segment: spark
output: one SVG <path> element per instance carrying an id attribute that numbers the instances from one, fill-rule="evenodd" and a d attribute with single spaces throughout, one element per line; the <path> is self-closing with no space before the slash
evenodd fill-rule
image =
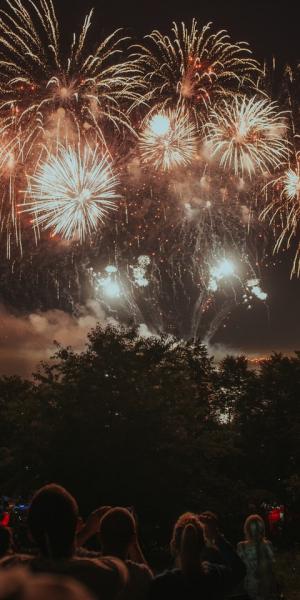
<path id="1" fill-rule="evenodd" d="M 166 36 L 156 29 L 146 36 L 144 44 L 137 46 L 137 55 L 145 74 L 145 80 L 149 85 L 150 91 L 148 95 L 151 99 L 165 106 L 174 105 L 178 101 L 193 110 L 196 117 L 201 119 L 211 105 L 228 95 L 232 95 L 242 87 L 252 86 L 252 78 L 259 73 L 258 63 L 251 58 L 251 52 L 245 42 L 232 43 L 228 33 L 224 30 L 212 32 L 212 22 L 199 29 L 197 21 L 193 19 L 190 29 L 183 22 L 180 26 L 174 22 L 171 34 Z"/>
<path id="2" fill-rule="evenodd" d="M 185 166 L 192 162 L 197 148 L 196 128 L 189 118 L 188 113 L 179 108 L 175 110 L 167 110 L 150 117 L 140 137 L 140 147 L 143 163 L 150 163 L 157 170 L 161 169 L 165 171 L 169 171 L 177 167 Z"/>
<path id="3" fill-rule="evenodd" d="M 131 266 L 131 270 L 132 268 L 134 282 L 137 287 L 144 288 L 148 286 L 149 285 L 149 281 L 146 276 L 147 269 L 150 264 L 150 259 L 147 255 L 143 255 L 138 258 L 138 264 L 134 266 Z"/>
<path id="4" fill-rule="evenodd" d="M 274 250 L 274 252 L 278 252 L 284 245 L 289 248 L 293 240 L 296 240 L 299 233 L 300 213 L 300 175 L 299 152 L 296 157 L 298 165 L 294 168 L 290 168 L 280 177 L 274 180 L 266 186 L 267 198 L 269 198 L 269 188 L 273 190 L 271 201 L 269 201 L 260 216 L 261 220 L 269 220 L 270 224 L 273 225 L 276 240 Z M 291 276 L 295 275 L 300 276 L 300 245 L 298 242 L 292 268 Z"/>
<path id="5" fill-rule="evenodd" d="M 259 279 L 252 279 L 247 282 L 247 287 L 251 292 L 257 298 L 262 301 L 265 301 L 268 297 L 267 293 L 262 290 L 261 288 Z"/>
<path id="6" fill-rule="evenodd" d="M 273 102 L 253 96 L 250 100 L 246 97 L 241 98 L 237 97 L 231 102 L 224 101 L 216 108 L 210 112 L 209 122 L 205 125 L 207 148 L 212 158 L 217 158 L 221 167 L 232 172 L 237 176 L 243 177 L 246 173 L 250 177 L 255 173 L 270 172 L 271 168 L 277 168 L 288 155 L 288 144 L 285 138 L 286 125 L 283 113 L 278 111 L 277 105 Z"/>
<path id="7" fill-rule="evenodd" d="M 300 197 L 300 179 L 299 170 L 296 171 L 292 169 L 289 169 L 284 176 L 282 180 L 283 186 L 283 194 L 287 200 L 295 200 L 299 201 Z"/>
<path id="8" fill-rule="evenodd" d="M 35 139 L 44 139 L 46 129 L 53 129 L 54 117 L 58 114 L 76 132 L 92 129 L 104 144 L 106 136 L 102 125 L 106 123 L 119 130 L 123 126 L 130 127 L 128 108 L 139 99 L 138 88 L 141 84 L 140 70 L 135 61 L 122 58 L 123 49 L 128 39 L 122 35 L 121 29 L 115 31 L 98 44 L 94 53 L 90 53 L 88 46 L 88 34 L 92 23 L 93 9 L 85 18 L 81 31 L 73 36 L 71 46 L 66 54 L 61 50 L 59 24 L 52 0 L 6 0 L 7 10 L 1 10 L 0 20 L 1 34 L 0 69 L 0 107 L 2 116 L 1 133 L 9 129 L 14 131 L 24 150 L 24 144 L 30 152 Z"/>
<path id="9" fill-rule="evenodd" d="M 28 189 L 26 195 L 24 212 L 31 212 L 35 226 L 41 226 L 45 229 L 51 229 L 54 235 L 58 235 L 68 240 L 77 238 L 81 243 L 103 222 L 108 212 L 116 209 L 116 186 L 118 182 L 117 176 L 113 175 L 111 162 L 107 154 L 100 156 L 96 148 L 93 152 L 87 145 L 81 150 L 70 147 L 60 147 L 56 155 L 50 155 L 48 159 L 39 166 L 36 173 L 29 178 Z"/>

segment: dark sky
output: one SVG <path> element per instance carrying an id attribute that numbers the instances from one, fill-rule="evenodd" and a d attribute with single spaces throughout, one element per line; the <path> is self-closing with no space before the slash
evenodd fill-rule
<path id="1" fill-rule="evenodd" d="M 298 0 L 269 0 L 208 0 L 204 3 L 199 0 L 183 0 L 179 2 L 151 0 L 144 1 L 132 0 L 122 1 L 84 0 L 61 0 L 59 10 L 68 17 L 68 23 L 75 27 L 78 17 L 90 8 L 95 7 L 96 21 L 103 30 L 107 31 L 113 27 L 123 26 L 134 30 L 138 33 L 146 33 L 153 28 L 167 29 L 172 20 L 182 20 L 186 22 L 194 17 L 202 24 L 212 20 L 218 28 L 227 28 L 235 39 L 249 42 L 257 56 L 261 58 L 275 54 L 282 60 L 292 60 L 300 57 L 299 44 L 299 18 L 300 8 Z"/>

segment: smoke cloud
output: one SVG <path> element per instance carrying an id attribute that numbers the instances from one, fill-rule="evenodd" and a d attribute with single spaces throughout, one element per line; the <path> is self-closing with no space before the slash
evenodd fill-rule
<path id="1" fill-rule="evenodd" d="M 13 314 L 5 308 L 0 306 L 0 375 L 10 375 L 17 374 L 28 377 L 36 370 L 39 362 L 49 359 L 54 353 L 56 349 L 56 342 L 65 346 L 71 346 L 76 351 L 82 351 L 86 345 L 88 332 L 99 322 L 104 323 L 110 322 L 106 318 L 100 306 L 96 301 L 90 300 L 81 310 L 79 316 L 75 317 L 60 310 L 52 310 L 24 315 Z"/>

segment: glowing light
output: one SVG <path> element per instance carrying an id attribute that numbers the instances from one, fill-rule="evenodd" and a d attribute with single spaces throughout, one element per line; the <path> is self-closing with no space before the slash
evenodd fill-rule
<path id="1" fill-rule="evenodd" d="M 136 266 L 132 266 L 131 268 L 133 273 L 133 277 L 135 285 L 142 288 L 146 287 L 149 285 L 149 281 L 146 276 L 147 268 L 150 264 L 150 259 L 147 255 L 143 255 L 138 258 L 138 263 Z"/>
<path id="2" fill-rule="evenodd" d="M 218 284 L 221 280 L 231 278 L 235 273 L 235 267 L 234 263 L 230 260 L 225 258 L 220 260 L 217 264 L 210 268 L 210 278 L 208 288 L 210 291 L 215 292 L 218 290 Z"/>
<path id="3" fill-rule="evenodd" d="M 288 144 L 284 136 L 286 127 L 283 113 L 278 112 L 277 105 L 267 100 L 254 97 L 250 99 L 237 97 L 232 101 L 224 101 L 216 108 L 210 112 L 209 121 L 205 127 L 208 150 L 212 156 L 219 160 L 220 166 L 227 170 L 233 171 L 235 175 L 242 177 L 246 174 L 250 176 L 257 172 L 263 173 L 279 166 L 289 153 Z"/>
<path id="4" fill-rule="evenodd" d="M 108 265 L 105 269 L 106 272 L 110 274 L 115 273 L 117 273 L 118 270 L 116 266 L 112 265 Z"/>
<path id="5" fill-rule="evenodd" d="M 164 114 L 157 114 L 151 118 L 149 124 L 149 128 L 153 134 L 154 135 L 158 137 L 163 136 L 165 136 L 170 131 L 171 125 L 169 117 Z"/>
<path id="6" fill-rule="evenodd" d="M 283 193 L 287 200 L 299 200 L 300 192 L 300 179 L 299 172 L 289 169 L 286 173 L 282 179 L 283 185 Z"/>
<path id="7" fill-rule="evenodd" d="M 215 266 L 210 271 L 212 276 L 217 280 L 232 276 L 234 274 L 235 270 L 235 266 L 231 260 L 225 258 L 222 260 Z"/>
<path id="8" fill-rule="evenodd" d="M 121 295 L 121 290 L 120 286 L 118 282 L 111 280 L 108 276 L 101 284 L 104 294 L 105 294 L 111 298 L 119 298 Z"/>
<path id="9" fill-rule="evenodd" d="M 116 299 L 120 298 L 123 294 L 122 288 L 118 276 L 118 268 L 114 265 L 108 265 L 105 269 L 106 276 L 103 277 L 100 273 L 95 272 L 91 269 L 94 287 L 96 292 L 100 292 L 105 296 L 112 299 Z"/>
<path id="10" fill-rule="evenodd" d="M 254 280 L 250 280 L 247 282 L 247 286 L 250 290 L 253 295 L 257 298 L 262 301 L 265 301 L 268 297 L 267 293 L 266 293 L 261 289 L 260 282 L 258 279 L 252 279 Z"/>
<path id="11" fill-rule="evenodd" d="M 88 146 L 84 146 L 83 153 L 69 146 L 67 148 L 61 147 L 56 155 L 50 155 L 47 161 L 41 164 L 38 168 L 36 174 L 29 178 L 29 182 L 24 211 L 32 214 L 35 226 L 41 226 L 45 229 L 52 229 L 53 234 L 61 236 L 66 239 L 78 239 L 82 242 L 94 231 L 98 228 L 99 223 L 103 223 L 105 217 L 109 211 L 117 209 L 114 201 L 117 197 L 115 189 L 118 181 L 112 172 L 112 167 L 108 155 L 100 156 L 96 150 L 92 151 Z"/>
<path id="12" fill-rule="evenodd" d="M 187 165 L 193 160 L 197 147 L 196 128 L 189 118 L 188 113 L 179 108 L 175 110 L 163 112 L 151 117 L 140 137 L 140 148 L 143 162 L 152 164 L 155 169 L 160 169 L 168 171 L 177 167 Z"/>

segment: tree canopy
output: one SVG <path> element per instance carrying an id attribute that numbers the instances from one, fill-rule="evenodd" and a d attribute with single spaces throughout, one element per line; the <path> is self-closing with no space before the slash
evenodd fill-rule
<path id="1" fill-rule="evenodd" d="M 76 495 L 84 512 L 101 504 L 134 505 L 151 527 L 164 523 L 166 529 L 178 514 L 188 509 L 195 510 L 213 509 L 238 520 L 246 513 L 247 503 L 274 499 L 292 504 L 300 501 L 299 463 L 300 411 L 300 353 L 288 357 L 277 354 L 262 362 L 257 370 L 250 369 L 245 357 L 227 357 L 216 365 L 203 344 L 179 340 L 169 336 L 141 338 L 136 329 L 99 326 L 91 331 L 85 352 L 77 353 L 70 348 L 59 347 L 52 361 L 41 365 L 31 382 L 17 377 L 0 377 L 0 484 L 7 493 L 29 493 L 45 482 L 56 481 L 64 485 Z"/>

